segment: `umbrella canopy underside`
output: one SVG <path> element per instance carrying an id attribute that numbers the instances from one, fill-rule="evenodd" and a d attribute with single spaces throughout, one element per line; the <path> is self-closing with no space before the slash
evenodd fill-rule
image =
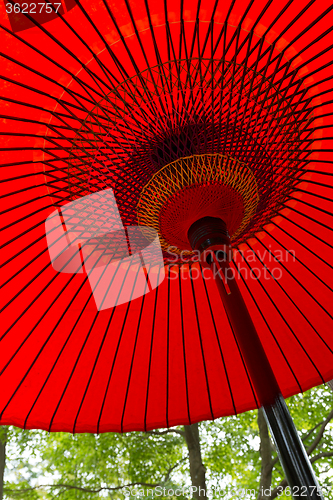
<path id="1" fill-rule="evenodd" d="M 187 230 L 194 217 L 226 213 L 231 228 L 234 257 L 231 264 L 284 398 L 333 379 L 332 154 L 332 34 L 333 18 L 331 2 L 241 1 L 82 0 L 63 3 L 57 14 L 9 13 L 0 4 L 1 26 L 1 237 L 0 424 L 69 432 L 141 431 L 232 415 L 258 407 L 257 398 L 239 348 L 225 312 L 210 270 L 203 271 L 187 247 Z M 129 302 L 98 312 L 86 272 L 73 274 L 55 271 L 49 258 L 44 222 L 52 212 L 71 201 L 109 187 L 114 191 L 123 225 L 152 224 L 162 239 L 165 278 L 157 288 Z M 206 165 L 210 154 L 210 173 L 191 182 L 181 170 L 189 165 Z M 181 263 L 179 251 L 170 255 L 168 244 L 187 250 Z M 247 185 L 234 180 L 241 171 L 247 172 Z M 174 177 L 177 167 L 182 176 L 181 191 Z M 117 271 L 126 277 L 126 270 L 120 263 Z M 154 203 L 162 199 L 160 212 Z M 157 263 L 153 272 L 162 273 Z M 157 182 L 163 170 L 163 184 Z"/>

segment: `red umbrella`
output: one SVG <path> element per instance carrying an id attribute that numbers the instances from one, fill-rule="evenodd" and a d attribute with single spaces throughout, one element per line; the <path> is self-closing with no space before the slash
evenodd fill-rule
<path id="1" fill-rule="evenodd" d="M 228 270 L 233 271 L 279 388 L 285 398 L 333 378 L 331 227 L 331 53 L 332 7 L 329 2 L 230 2 L 144 1 L 55 3 L 37 14 L 32 7 L 10 2 L 1 7 L 2 86 L 1 117 L 2 153 L 2 277 L 4 284 L 2 296 L 0 423 L 55 431 L 90 432 L 142 430 L 195 422 L 254 409 L 263 402 L 226 305 L 223 309 L 211 270 L 201 266 L 187 233 L 192 224 L 209 216 L 225 220 L 235 254 Z M 105 232 L 82 234 L 92 219 L 83 211 L 77 220 L 65 220 L 63 214 L 74 201 L 108 189 L 114 194 L 121 221 L 118 236 Z M 75 234 L 62 249 L 74 246 L 81 260 L 76 269 L 58 268 L 46 237 L 52 235 L 44 223 L 53 214 L 59 218 L 57 228 Z M 133 292 L 132 300 L 116 298 L 112 308 L 99 308 L 90 271 L 102 272 L 111 261 L 118 284 Z M 133 259 L 151 243 L 157 231 L 166 267 L 162 270 L 155 250 L 131 267 L 122 261 L 128 256 L 128 246 L 134 245 Z M 97 259 L 107 256 L 105 267 L 83 266 L 92 248 Z M 94 208 L 93 217 L 105 220 L 107 210 L 102 203 Z M 137 295 L 135 270 L 146 276 Z M 149 226 L 152 232 L 138 229 L 130 242 L 130 226 Z"/>

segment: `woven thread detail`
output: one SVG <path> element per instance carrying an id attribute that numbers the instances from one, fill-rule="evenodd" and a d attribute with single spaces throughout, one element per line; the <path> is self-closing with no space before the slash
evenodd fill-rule
<path id="1" fill-rule="evenodd" d="M 289 199 L 313 154 L 308 128 L 314 115 L 311 99 L 299 100 L 299 94 L 289 87 L 294 77 L 284 81 L 286 91 L 281 90 L 279 77 L 274 72 L 268 73 L 263 60 L 256 68 L 221 58 L 192 57 L 170 61 L 148 68 L 120 83 L 90 111 L 74 139 L 67 170 L 69 184 L 65 194 L 73 199 L 112 187 L 124 225 L 136 225 L 138 221 L 137 210 L 142 191 L 155 174 L 178 159 L 209 154 L 233 158 L 246 165 L 255 177 L 259 198 L 255 213 L 243 231 L 233 232 L 233 246 L 237 246 L 263 229 Z M 170 216 L 164 208 L 160 214 L 161 234 L 167 242 L 174 241 L 176 248 L 186 248 L 188 243 L 184 240 L 176 242 L 173 228 L 177 223 L 176 208 L 197 199 L 203 205 L 209 194 L 203 190 L 203 184 L 193 184 L 177 194 L 169 195 Z M 210 181 L 210 202 L 215 195 L 217 211 L 199 215 L 221 217 L 218 199 L 224 196 L 233 212 L 233 220 L 228 222 L 228 228 L 237 226 L 239 218 L 243 219 L 242 197 L 232 187 L 223 185 L 222 181 L 216 181 L 214 187 Z M 177 224 L 182 236 L 186 233 L 185 208 Z M 164 251 L 166 261 L 171 256 Z"/>
<path id="2" fill-rule="evenodd" d="M 232 240 L 243 231 L 256 211 L 259 199 L 257 183 L 251 170 L 243 163 L 233 158 L 219 154 L 205 154 L 181 158 L 165 166 L 151 178 L 142 191 L 137 207 L 138 222 L 139 226 L 148 226 L 145 235 L 149 238 L 149 228 L 153 228 L 158 232 L 162 248 L 166 250 L 173 246 L 173 252 L 178 254 L 182 251 L 190 248 L 187 236 L 186 226 L 190 226 L 192 222 L 206 214 L 200 212 L 200 203 L 208 206 L 212 193 L 219 204 L 220 211 L 225 211 L 226 215 L 230 214 L 234 221 L 228 228 Z M 191 217 L 180 233 L 180 227 L 175 226 L 178 220 L 182 225 L 182 213 L 186 207 L 182 207 L 182 201 L 187 200 L 187 204 L 195 203 L 197 210 L 190 209 Z M 170 217 L 169 213 L 176 213 L 176 218 Z M 171 234 L 171 240 L 165 236 Z M 192 253 L 189 249 L 188 254 Z"/>

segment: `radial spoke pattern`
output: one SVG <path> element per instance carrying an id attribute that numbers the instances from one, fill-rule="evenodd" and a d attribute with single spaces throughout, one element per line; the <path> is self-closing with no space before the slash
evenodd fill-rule
<path id="1" fill-rule="evenodd" d="M 332 36 L 333 8 L 330 1 L 237 1 L 127 0 L 77 1 L 52 11 L 50 18 L 20 12 L 16 18 L 1 13 L 0 33 L 2 62 L 0 114 L 1 158 L 1 268 L 2 286 L 0 348 L 0 422 L 26 427 L 83 432 L 142 430 L 193 422 L 241 412 L 257 407 L 257 398 L 233 332 L 216 291 L 211 271 L 201 268 L 192 255 L 179 255 L 186 248 L 189 212 L 195 220 L 211 202 L 209 215 L 230 212 L 228 222 L 232 228 L 234 255 L 232 267 L 285 397 L 333 378 L 332 152 L 333 148 Z M 166 279 L 156 289 L 123 305 L 120 297 L 129 275 L 133 283 L 133 295 L 138 278 L 134 270 L 125 269 L 120 261 L 113 278 L 120 284 L 115 308 L 97 311 L 89 281 L 89 269 L 79 275 L 54 271 L 47 246 L 44 222 L 51 213 L 78 198 L 112 187 L 124 226 L 135 226 L 154 215 L 154 223 L 165 241 L 164 256 Z M 189 158 L 224 158 L 224 172 L 235 171 L 240 178 L 231 185 L 204 160 L 195 179 Z M 238 164 L 251 179 L 255 203 L 247 207 Z M 119 251 L 113 235 L 94 241 L 99 249 Z M 72 230 L 85 223 L 85 215 L 71 221 Z M 178 247 L 175 254 L 166 251 L 170 242 Z M 160 184 L 161 172 L 169 172 Z M 200 178 L 205 168 L 211 173 Z M 163 267 L 154 270 L 161 276 Z"/>

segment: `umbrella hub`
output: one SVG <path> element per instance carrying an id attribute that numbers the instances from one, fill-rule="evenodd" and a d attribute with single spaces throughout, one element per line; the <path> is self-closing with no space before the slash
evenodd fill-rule
<path id="1" fill-rule="evenodd" d="M 190 156 L 178 159 L 162 168 L 151 178 L 142 191 L 137 208 L 138 221 L 139 225 L 152 227 L 158 232 L 162 248 L 169 252 L 171 248 L 174 253 L 192 254 L 193 250 L 188 234 L 189 229 L 198 219 L 207 218 L 216 218 L 224 220 L 227 226 L 232 240 L 240 234 L 251 220 L 256 211 L 259 199 L 257 182 L 250 168 L 245 164 L 229 156 L 218 154 L 203 154 Z"/>
<path id="2" fill-rule="evenodd" d="M 213 257 L 211 252 L 214 252 L 218 260 L 229 262 L 232 258 L 232 252 L 229 235 L 226 223 L 222 219 L 215 217 L 203 217 L 195 222 L 189 229 L 188 236 L 192 249 L 200 252 L 200 259 L 202 264 L 210 266 L 213 262 Z"/>

